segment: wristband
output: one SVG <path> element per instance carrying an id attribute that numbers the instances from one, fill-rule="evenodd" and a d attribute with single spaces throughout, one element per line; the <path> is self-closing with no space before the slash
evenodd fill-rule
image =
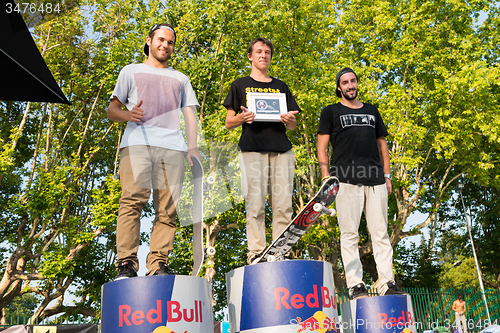
<path id="1" fill-rule="evenodd" d="M 390 174 L 384 174 L 384 177 L 390 179 L 388 180 L 392 180 L 392 175 Z"/>
<path id="2" fill-rule="evenodd" d="M 326 176 L 322 178 L 322 182 L 323 182 L 327 179 L 331 177 L 330 176 Z"/>

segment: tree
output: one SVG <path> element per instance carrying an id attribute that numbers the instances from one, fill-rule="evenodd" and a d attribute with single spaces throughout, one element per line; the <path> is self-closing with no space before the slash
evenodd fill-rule
<path id="1" fill-rule="evenodd" d="M 453 267 L 453 263 L 447 263 L 443 265 L 443 270 L 444 274 L 439 279 L 439 285 L 446 288 L 480 288 L 479 283 L 476 266 L 473 258 L 471 257 L 466 258 L 460 257 L 462 264 L 457 267 Z"/>
<path id="2" fill-rule="evenodd" d="M 436 254 L 430 251 L 428 244 L 424 237 L 421 237 L 421 241 L 418 247 L 413 243 L 407 248 L 403 243 L 396 250 L 398 253 L 397 260 L 395 260 L 395 267 L 397 272 L 397 276 L 403 287 L 408 288 L 436 288 L 440 287 L 439 278 L 441 272 L 441 268 L 437 263 Z"/>
<path id="3" fill-rule="evenodd" d="M 475 276 L 474 285 L 477 285 L 477 272 L 475 267 L 468 229 L 470 228 L 485 287 L 499 288 L 499 261 L 498 240 L 499 232 L 498 209 L 498 188 L 490 187 L 484 187 L 469 181 L 465 181 L 463 190 L 461 192 L 463 196 L 457 195 L 456 201 L 447 217 L 449 221 L 446 225 L 448 229 L 444 230 L 438 245 L 442 248 L 442 257 L 446 258 L 450 261 L 464 258 L 468 259 L 469 264 L 473 264 L 473 271 L 470 273 Z M 451 277 L 448 274 L 443 277 L 445 283 L 450 284 Z M 467 270 L 464 266 L 465 260 L 459 269 L 454 269 L 454 271 Z M 457 279 L 462 280 L 459 276 Z M 464 201 L 462 205 L 462 197 Z M 465 223 L 467 219 L 467 227 Z"/>
<path id="4" fill-rule="evenodd" d="M 14 298 L 12 302 L 7 305 L 5 309 L 5 318 L 11 318 L 12 321 L 22 318 L 24 318 L 24 321 L 32 316 L 36 308 L 39 301 L 36 296 L 29 294 L 24 294 L 23 296 L 19 296 Z"/>
<path id="5" fill-rule="evenodd" d="M 1 171 L 2 207 L 1 234 L 4 257 L 2 275 L 0 283 L 0 307 L 5 307 L 17 296 L 35 294 L 41 297 L 40 303 L 33 315 L 33 319 L 60 313 L 78 313 L 95 316 L 99 310 L 99 293 L 102 283 L 110 280 L 115 274 L 113 269 L 114 225 L 112 217 L 116 212 L 120 191 L 115 178 L 107 176 L 114 174 L 116 140 L 108 134 L 118 126 L 101 120 L 106 103 L 104 96 L 112 83 L 101 80 L 104 70 L 95 70 L 100 56 L 94 43 L 85 37 L 86 20 L 76 8 L 36 26 L 34 36 L 49 67 L 71 102 L 73 106 L 33 103 L 2 103 L 2 134 L 5 143 L 4 156 L 8 162 Z M 80 299 L 72 307 L 63 304 L 65 292 L 73 285 Z"/>

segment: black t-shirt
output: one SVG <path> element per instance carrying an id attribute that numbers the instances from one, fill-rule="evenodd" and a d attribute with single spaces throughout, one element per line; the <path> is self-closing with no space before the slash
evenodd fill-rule
<path id="1" fill-rule="evenodd" d="M 384 184 L 385 181 L 376 140 L 380 137 L 386 137 L 388 133 L 381 117 L 376 107 L 368 103 L 364 103 L 363 107 L 356 109 L 352 109 L 339 103 L 326 106 L 322 111 L 318 129 L 318 133 L 330 134 L 330 139 L 333 149 L 333 161 L 331 171 L 331 175 L 338 177 L 340 181 L 352 184 L 358 184 L 370 186 Z"/>
<path id="2" fill-rule="evenodd" d="M 242 123 L 242 132 L 238 146 L 241 151 L 253 151 L 278 152 L 282 153 L 291 149 L 292 145 L 286 134 L 286 127 L 284 123 L 280 122 L 268 122 L 254 121 L 252 124 Z M 227 96 L 223 103 L 226 108 L 231 107 L 237 113 L 241 113 L 241 106 L 248 107 L 246 92 L 273 93 L 284 93 L 286 96 L 288 111 L 300 110 L 288 87 L 283 81 L 273 78 L 271 82 L 263 82 L 257 81 L 248 76 L 233 80 Z"/>

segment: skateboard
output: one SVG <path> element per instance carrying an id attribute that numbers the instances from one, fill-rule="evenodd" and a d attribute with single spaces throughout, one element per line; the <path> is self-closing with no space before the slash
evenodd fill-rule
<path id="1" fill-rule="evenodd" d="M 311 226 L 319 217 L 323 213 L 333 216 L 336 214 L 335 210 L 328 208 L 334 201 L 339 189 L 339 180 L 335 177 L 329 177 L 322 185 L 316 194 L 298 214 L 281 234 L 272 242 L 270 246 L 266 249 L 253 260 L 252 264 L 256 264 L 260 262 L 270 262 L 278 260 L 284 260 L 285 256 L 303 235 L 308 231 Z"/>
<path id="2" fill-rule="evenodd" d="M 205 248 L 203 245 L 203 232 L 204 226 L 203 222 L 204 218 L 203 205 L 203 193 L 207 191 L 209 185 L 213 184 L 216 181 L 210 177 L 204 183 L 204 172 L 202 164 L 197 157 L 192 156 L 193 165 L 191 168 L 193 179 L 193 213 L 192 217 L 193 221 L 193 265 L 192 276 L 197 276 L 199 273 L 202 266 L 203 262 L 207 260 L 209 255 L 214 255 L 216 250 L 212 247 Z"/>
<path id="3" fill-rule="evenodd" d="M 194 184 L 193 189 L 193 216 L 192 214 L 193 222 L 193 265 L 192 276 L 197 276 L 200 270 L 204 260 L 203 235 L 203 181 L 204 173 L 202 165 L 198 158 L 192 155 L 193 166 L 191 166 L 191 170 Z"/>

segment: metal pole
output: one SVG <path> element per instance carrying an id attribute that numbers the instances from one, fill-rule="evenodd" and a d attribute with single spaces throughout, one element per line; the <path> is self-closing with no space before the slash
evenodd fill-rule
<path id="1" fill-rule="evenodd" d="M 477 271 L 478 275 L 479 282 L 482 293 L 483 300 L 485 304 L 487 317 L 490 324 L 491 326 L 491 322 L 487 301 L 485 295 L 483 282 L 482 281 L 482 276 L 479 265 L 475 250 L 475 247 L 473 241 L 471 230 L 472 224 L 469 228 L 469 219 L 466 210 L 462 194 L 462 188 L 460 188 L 460 195 L 462 203 L 465 216 L 465 222 L 467 229 L 468 230 L 472 248 L 474 258 Z"/>

